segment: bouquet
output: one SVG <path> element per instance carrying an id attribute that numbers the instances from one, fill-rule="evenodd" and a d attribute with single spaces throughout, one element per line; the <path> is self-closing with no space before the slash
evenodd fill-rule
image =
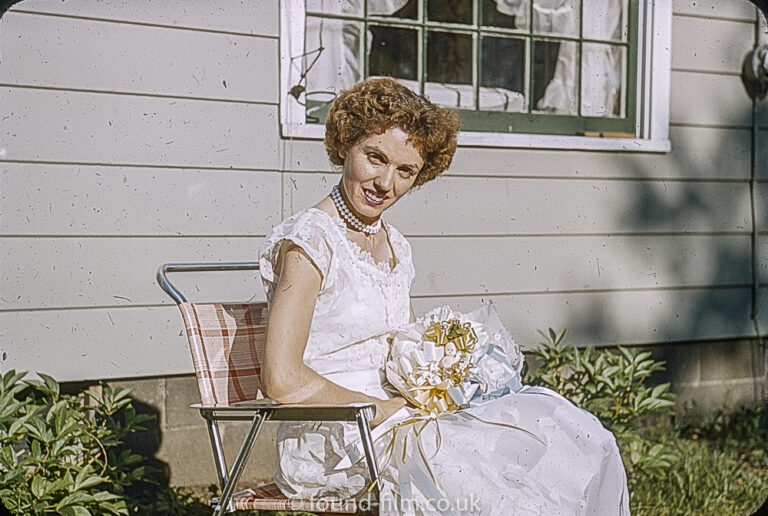
<path id="1" fill-rule="evenodd" d="M 472 403 L 494 398 L 521 388 L 520 377 L 523 359 L 519 349 L 504 327 L 493 305 L 489 303 L 477 310 L 466 314 L 455 312 L 446 306 L 432 310 L 413 323 L 399 329 L 390 338 L 390 351 L 386 367 L 386 378 L 401 394 L 425 414 L 436 415 L 469 407 Z"/>

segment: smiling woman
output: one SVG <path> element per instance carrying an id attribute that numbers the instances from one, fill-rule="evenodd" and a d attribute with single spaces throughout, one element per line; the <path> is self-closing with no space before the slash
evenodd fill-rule
<path id="1" fill-rule="evenodd" d="M 382 214 L 412 188 L 438 176 L 451 164 L 459 122 L 454 111 L 436 106 L 390 78 L 369 79 L 340 94 L 329 111 L 325 144 L 331 162 L 341 167 L 341 179 L 327 198 L 275 226 L 261 247 L 260 268 L 270 306 L 262 379 L 267 396 L 284 403 L 375 403 L 377 411 L 371 424 L 381 427 L 375 445 L 379 456 L 387 457 L 381 471 L 380 514 L 457 514 L 513 514 L 629 514 L 624 470 L 612 435 L 592 416 L 550 390 L 519 386 L 457 410 L 424 418 L 382 378 L 390 351 L 390 337 L 415 319 L 408 294 L 415 275 L 409 242 L 393 227 L 382 220 Z M 356 453 L 354 428 L 344 423 L 282 423 L 277 434 L 278 455 L 275 482 L 286 496 L 304 498 L 353 497 L 365 489 L 365 470 Z M 456 364 L 449 351 L 440 364 L 447 370 Z M 523 361 L 518 349 L 515 364 Z"/>

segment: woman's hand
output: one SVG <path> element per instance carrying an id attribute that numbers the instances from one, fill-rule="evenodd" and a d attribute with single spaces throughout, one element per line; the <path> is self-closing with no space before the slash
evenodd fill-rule
<path id="1" fill-rule="evenodd" d="M 377 408 L 375 417 L 370 422 L 372 428 L 377 426 L 403 407 L 407 404 L 406 400 L 401 397 L 396 397 L 388 400 L 381 400 L 375 401 L 376 407 Z"/>

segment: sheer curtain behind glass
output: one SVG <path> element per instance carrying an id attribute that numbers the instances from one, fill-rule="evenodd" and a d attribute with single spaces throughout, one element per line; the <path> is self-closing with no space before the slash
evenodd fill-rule
<path id="1" fill-rule="evenodd" d="M 310 66 L 306 86 L 309 117 L 314 106 L 328 102 L 341 90 L 349 87 L 363 78 L 365 39 L 376 42 L 373 31 L 389 35 L 389 44 L 398 47 L 386 49 L 399 63 L 380 64 L 384 41 L 369 54 L 369 73 L 391 75 L 400 79 L 415 91 L 420 91 L 416 47 L 421 37 L 413 27 L 394 27 L 372 24 L 366 36 L 361 21 L 313 17 L 312 12 L 360 17 L 365 15 L 363 0 L 307 0 L 304 67 Z M 479 98 L 475 98 L 476 87 L 472 83 L 473 56 L 456 55 L 462 48 L 450 48 L 435 39 L 446 34 L 429 31 L 427 65 L 431 59 L 449 59 L 466 68 L 468 79 L 459 79 L 452 82 L 436 82 L 428 76 L 423 91 L 432 101 L 457 108 L 522 112 L 527 111 L 525 75 L 528 57 L 522 37 L 484 38 L 481 52 L 491 52 L 482 56 L 483 75 L 480 79 Z M 579 0 L 533 0 L 533 52 L 535 69 L 544 60 L 554 61 L 554 72 L 541 75 L 533 72 L 532 110 L 562 114 L 578 114 L 578 43 L 556 37 L 579 38 Z M 582 43 L 581 114 L 587 116 L 620 116 L 624 51 L 620 46 L 596 43 Z M 620 42 L 623 36 L 623 0 L 583 0 L 583 38 Z M 367 15 L 397 18 L 416 17 L 415 0 L 368 0 Z M 493 0 L 497 12 L 514 20 L 514 28 L 527 33 L 531 8 L 528 0 Z M 493 81 L 493 74 L 500 76 L 510 71 L 519 78 L 512 81 Z M 544 41 L 536 36 L 551 38 Z"/>
<path id="2" fill-rule="evenodd" d="M 584 38 L 619 42 L 626 36 L 623 31 L 623 0 L 583 0 L 583 10 L 580 11 L 580 0 L 534 0 L 533 7 L 533 36 L 564 36 L 574 38 Z M 620 116 L 624 51 L 619 46 L 595 43 L 583 43 L 582 48 L 582 91 L 581 114 L 587 116 Z M 560 41 L 554 73 L 546 86 L 542 97 L 535 99 L 534 109 L 562 114 L 578 114 L 578 45 L 571 41 Z M 495 0 L 498 11 L 509 16 L 515 16 L 519 28 L 528 28 L 530 8 L 528 0 Z M 545 53 L 538 50 L 545 45 L 543 41 L 534 40 L 534 59 Z M 579 31 L 579 12 L 583 13 L 583 35 Z"/>

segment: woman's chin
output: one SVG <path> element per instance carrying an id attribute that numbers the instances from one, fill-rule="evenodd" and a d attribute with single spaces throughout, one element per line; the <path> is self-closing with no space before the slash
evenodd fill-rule
<path id="1" fill-rule="evenodd" d="M 361 220 L 367 224 L 374 224 L 379 219 L 386 208 L 385 202 L 378 206 L 366 202 L 366 203 L 361 206 L 354 206 L 354 211 Z"/>

